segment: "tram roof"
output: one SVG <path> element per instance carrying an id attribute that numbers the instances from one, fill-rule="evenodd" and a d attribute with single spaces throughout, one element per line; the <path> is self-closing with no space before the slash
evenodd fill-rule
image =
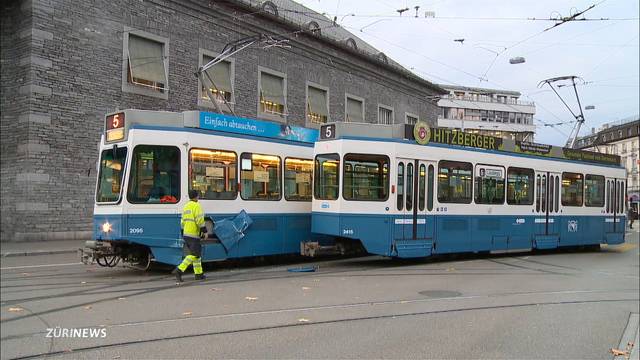
<path id="1" fill-rule="evenodd" d="M 195 111 L 176 112 L 128 109 L 105 115 L 105 143 L 113 143 L 125 140 L 129 129 L 140 126 L 157 128 L 162 128 L 166 130 L 177 129 L 198 129 L 204 133 L 211 131 L 227 133 L 252 137 L 275 139 L 281 141 L 289 141 L 307 144 L 313 144 L 318 138 L 318 130 L 291 125 L 214 113 L 213 112 Z"/>
<path id="2" fill-rule="evenodd" d="M 424 122 L 413 125 L 403 124 L 385 125 L 345 123 L 333 123 L 322 126 L 320 130 L 320 141 L 335 140 L 347 140 L 394 142 L 415 145 L 424 145 L 472 151 L 489 152 L 506 155 L 558 160 L 622 168 L 619 156 L 556 146 L 488 136 L 479 134 L 464 132 L 448 128 L 429 128 Z M 425 141 L 417 141 L 415 137 L 420 133 L 421 127 L 428 134 Z"/>

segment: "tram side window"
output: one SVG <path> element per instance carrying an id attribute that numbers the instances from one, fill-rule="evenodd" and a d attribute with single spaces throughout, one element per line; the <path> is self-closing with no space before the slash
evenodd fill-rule
<path id="1" fill-rule="evenodd" d="M 424 164 L 421 164 L 419 170 L 419 181 L 418 185 L 419 189 L 418 196 L 419 196 L 418 203 L 419 207 L 419 211 L 423 211 L 425 208 L 425 189 L 426 185 L 425 181 L 426 175 L 426 168 Z"/>
<path id="2" fill-rule="evenodd" d="M 96 198 L 96 202 L 114 202 L 118 201 L 120 197 L 121 187 L 127 151 L 127 147 L 120 147 L 113 151 L 112 149 L 104 150 L 101 155 L 100 162 L 100 166 Z"/>
<path id="3" fill-rule="evenodd" d="M 309 159 L 285 158 L 285 172 L 284 189 L 285 199 L 288 201 L 311 201 L 311 186 L 313 166 L 313 161 Z"/>
<path id="4" fill-rule="evenodd" d="M 583 206 L 583 175 L 575 173 L 562 173 L 562 193 L 561 200 L 563 206 Z"/>
<path id="5" fill-rule="evenodd" d="M 504 204 L 505 174 L 504 168 L 493 166 L 476 165 L 475 190 L 475 203 L 480 204 Z"/>
<path id="6" fill-rule="evenodd" d="M 380 155 L 346 154 L 344 160 L 343 198 L 347 200 L 372 201 L 384 201 L 388 199 L 389 176 L 389 157 Z"/>
<path id="7" fill-rule="evenodd" d="M 128 191 L 127 198 L 130 203 L 177 203 L 180 198 L 180 151 L 177 147 L 169 146 L 143 145 L 139 145 L 134 148 L 132 159 L 131 172 Z"/>
<path id="8" fill-rule="evenodd" d="M 434 167 L 433 165 L 429 165 L 428 170 L 428 174 L 427 195 L 427 210 L 432 212 L 433 208 L 433 200 L 434 178 Z"/>
<path id="9" fill-rule="evenodd" d="M 336 200 L 338 196 L 339 172 L 340 162 L 339 154 L 323 154 L 316 156 L 315 161 L 314 186 L 314 195 L 316 199 L 323 200 Z"/>
<path id="10" fill-rule="evenodd" d="M 511 167 L 507 170 L 507 203 L 511 205 L 532 205 L 534 200 L 534 171 L 531 169 Z"/>
<path id="11" fill-rule="evenodd" d="M 220 150 L 196 149 L 190 149 L 190 155 L 189 190 L 198 190 L 200 194 L 200 199 L 207 200 L 230 200 L 237 198 L 237 157 L 236 152 Z"/>
<path id="12" fill-rule="evenodd" d="M 588 207 L 602 207 L 605 202 L 605 180 L 604 176 L 593 175 L 587 174 L 585 177 L 585 205 Z"/>
<path id="13" fill-rule="evenodd" d="M 397 210 L 403 210 L 404 206 L 404 163 L 400 162 L 399 164 L 398 162 L 397 183 Z"/>
<path id="14" fill-rule="evenodd" d="M 245 200 L 254 200 L 277 201 L 281 199 L 281 181 L 280 174 L 281 160 L 279 156 L 251 153 L 243 153 L 241 156 L 241 172 L 240 176 L 241 182 L 241 198 Z"/>
<path id="15" fill-rule="evenodd" d="M 439 161 L 438 184 L 438 201 L 441 203 L 471 203 L 472 197 L 472 184 L 473 180 L 472 176 L 473 168 L 472 163 L 449 161 Z"/>

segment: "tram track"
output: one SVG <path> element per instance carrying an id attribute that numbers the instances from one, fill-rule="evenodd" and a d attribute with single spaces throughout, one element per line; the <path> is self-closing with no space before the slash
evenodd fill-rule
<path id="1" fill-rule="evenodd" d="M 122 293 L 128 293 L 126 298 L 131 298 L 155 293 L 176 288 L 171 275 L 162 275 L 150 279 L 127 281 L 122 281 L 102 286 L 59 294 L 9 300 L 2 300 L 3 305 L 17 305 L 28 302 L 65 297 L 85 296 L 118 293 L 114 296 L 51 309 L 35 313 L 0 320 L 2 324 L 25 319 L 36 315 L 44 315 L 91 305 L 116 301 L 120 298 Z M 443 276 L 458 276 L 462 275 L 469 276 L 473 275 L 482 276 L 513 275 L 512 273 L 502 274 L 492 272 L 488 273 L 466 272 L 459 271 L 453 272 L 447 272 L 448 268 L 415 269 L 414 271 L 431 272 L 427 274 L 405 273 L 387 273 L 391 271 L 408 267 L 405 260 L 402 264 L 380 267 L 380 260 L 376 259 L 371 262 L 356 261 L 356 263 L 364 263 L 351 269 L 351 264 L 343 264 L 348 260 L 340 259 L 335 265 L 333 260 L 318 263 L 323 267 L 330 264 L 329 268 L 341 266 L 340 268 L 313 274 L 313 278 L 332 277 L 369 277 L 392 276 L 418 276 L 422 275 Z M 306 275 L 299 273 L 288 273 L 280 274 L 284 271 L 279 264 L 275 269 L 271 267 L 257 271 L 253 269 L 234 271 L 230 271 L 222 276 L 204 282 L 183 284 L 181 287 L 197 286 L 202 284 L 207 285 L 225 285 L 256 281 L 261 281 L 305 277 Z M 550 271 L 518 265 L 511 264 L 491 258 L 481 258 L 477 260 L 484 260 L 507 267 L 511 267 L 540 274 L 557 275 L 572 275 L 568 274 Z M 150 288 L 146 287 L 141 288 L 113 290 L 114 288 L 136 284 L 154 282 L 169 281 L 169 284 Z M 241 279 L 230 279 L 234 277 L 257 274 L 267 276 L 257 276 Z M 351 274 L 345 275 L 345 273 L 356 273 L 365 271 L 374 273 L 362 274 Z M 500 255 L 497 257 L 517 259 L 516 257 Z M 384 260 L 384 265 L 388 265 L 388 260 Z M 89 286 L 92 284 L 81 284 L 81 286 Z M 496 271 L 505 270 L 496 267 Z M 278 273 L 274 276 L 268 276 L 272 273 Z M 420 264 L 411 261 L 410 264 Z M 439 273 L 432 273 L 435 271 L 443 271 Z M 525 275 L 523 272 L 517 275 Z M 455 260 L 452 264 L 459 262 Z"/>
<path id="2" fill-rule="evenodd" d="M 626 298 L 616 299 L 577 300 L 536 302 L 488 306 L 465 307 L 439 310 L 433 310 L 354 317 L 315 321 L 302 323 L 292 323 L 250 327 L 238 329 L 215 331 L 207 331 L 181 335 L 157 337 L 148 339 L 143 339 L 80 347 L 70 348 L 42 353 L 13 357 L 14 360 L 35 358 L 85 352 L 101 349 L 119 347 L 163 341 L 167 341 L 198 337 L 222 335 L 289 328 L 307 326 L 313 326 L 362 321 L 395 318 L 436 315 L 441 314 L 518 308 L 563 305 L 597 304 L 627 302 L 638 302 L 638 298 Z M 369 306 L 380 304 L 404 304 L 417 301 L 405 300 L 397 300 L 392 302 L 371 302 L 356 304 L 333 305 L 321 307 L 325 309 L 335 309 L 340 307 Z M 158 321 L 151 321 L 107 326 L 107 329 L 116 327 L 131 326 L 158 323 Z M 198 318 L 177 318 L 164 320 L 164 322 L 187 321 L 192 321 Z M 234 316 L 245 316 L 249 314 L 261 314 L 266 312 L 253 312 L 255 313 L 217 315 L 217 317 Z M 303 308 L 301 309 L 285 309 L 285 311 L 304 311 L 311 308 Z M 42 333 L 36 333 L 22 336 L 34 336 Z M 202 319 L 213 319 L 213 316 L 199 318 Z M 451 300 L 456 298 L 443 298 L 438 300 Z M 533 292 L 525 294 L 540 293 L 545 292 Z M 467 300 L 473 297 L 462 297 Z M 6 341 L 11 338 L 2 338 Z"/>

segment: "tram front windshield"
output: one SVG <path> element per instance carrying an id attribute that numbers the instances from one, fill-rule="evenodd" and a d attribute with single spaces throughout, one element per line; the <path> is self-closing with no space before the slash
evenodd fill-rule
<path id="1" fill-rule="evenodd" d="M 125 163 L 127 151 L 127 147 L 119 147 L 114 150 L 114 149 L 103 150 L 101 156 L 98 183 L 96 197 L 96 202 L 116 202 L 119 200 L 122 186 L 122 181 L 125 168 Z"/>

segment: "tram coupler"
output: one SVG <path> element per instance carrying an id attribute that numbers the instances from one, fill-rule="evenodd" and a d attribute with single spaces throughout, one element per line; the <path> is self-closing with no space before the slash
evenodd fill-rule
<path id="1" fill-rule="evenodd" d="M 107 242 L 96 240 L 90 240 L 85 242 L 85 247 L 78 249 L 78 254 L 82 263 L 88 265 L 95 263 L 98 259 L 102 259 L 106 257 L 110 257 L 117 256 L 113 248 L 109 242 Z"/>
<path id="2" fill-rule="evenodd" d="M 345 250 L 341 243 L 335 245 L 327 246 L 323 246 L 318 243 L 320 242 L 300 242 L 300 253 L 302 256 L 313 257 L 321 255 L 345 255 Z"/>

